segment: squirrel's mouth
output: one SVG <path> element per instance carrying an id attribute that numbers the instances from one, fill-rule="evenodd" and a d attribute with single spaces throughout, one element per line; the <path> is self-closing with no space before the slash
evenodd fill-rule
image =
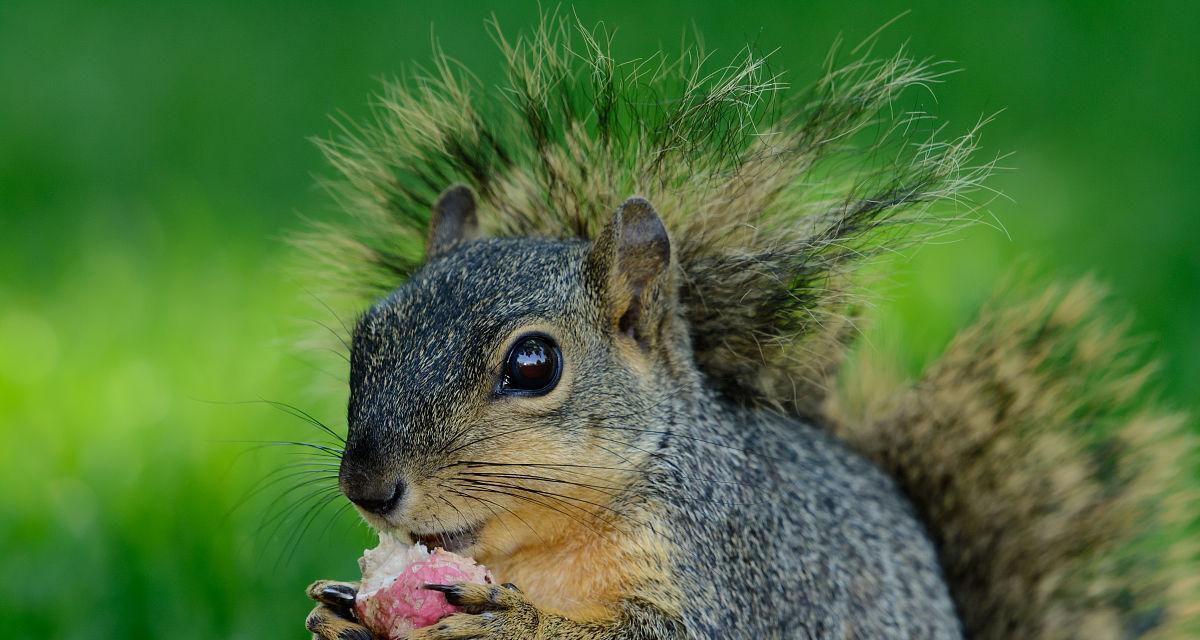
<path id="1" fill-rule="evenodd" d="M 410 532 L 412 539 L 423 544 L 430 549 L 438 547 L 454 553 L 459 553 L 473 545 L 478 541 L 478 535 L 484 523 L 478 523 L 462 529 L 427 533 Z"/>

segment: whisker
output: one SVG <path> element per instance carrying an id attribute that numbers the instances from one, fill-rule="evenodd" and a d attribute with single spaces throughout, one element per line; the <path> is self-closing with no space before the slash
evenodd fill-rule
<path id="1" fill-rule="evenodd" d="M 215 401 L 199 400 L 208 404 L 234 406 L 264 404 L 301 420 L 311 425 L 344 444 L 346 439 L 309 413 L 293 405 L 280 401 L 269 400 L 261 398 L 256 400 L 228 401 Z"/>
<path id="2" fill-rule="evenodd" d="M 473 518 L 468 518 L 461 510 L 445 497 L 441 495 L 435 496 L 453 510 L 460 518 L 463 522 L 472 522 Z M 483 545 L 482 541 L 475 541 L 482 545 L 487 549 L 493 549 L 488 545 Z"/>
<path id="3" fill-rule="evenodd" d="M 307 505 L 314 503 L 318 504 L 332 499 L 337 496 L 339 492 L 336 488 L 314 488 L 307 494 L 281 507 L 264 519 L 258 530 L 260 534 L 268 527 L 272 527 L 264 538 L 260 537 L 260 544 L 269 544 L 273 541 L 278 540 L 280 531 L 283 525 L 290 521 L 293 514 Z M 275 556 L 274 566 L 278 567 L 284 559 L 286 548 L 284 545 Z M 260 559 L 264 557 L 260 554 Z"/>
<path id="4" fill-rule="evenodd" d="M 488 440 L 524 431 L 542 428 L 540 425 L 529 425 L 522 427 L 513 429 L 506 431 L 493 434 L 488 434 L 444 452 L 444 455 L 452 455 L 465 448 Z"/>
<path id="5" fill-rule="evenodd" d="M 654 452 L 614 439 L 601 436 L 594 434 L 590 434 L 595 438 L 613 444 L 625 446 L 645 454 L 651 458 L 660 458 L 661 454 Z M 626 457 L 608 448 L 601 445 L 594 445 L 598 448 L 612 455 L 633 466 L 637 466 L 637 464 Z"/>
<path id="6" fill-rule="evenodd" d="M 337 509 L 329 520 L 324 528 L 316 539 L 319 541 L 326 539 L 334 524 L 338 522 L 342 515 L 348 509 L 354 505 L 347 500 L 342 506 Z"/>
<path id="7" fill-rule="evenodd" d="M 523 501 L 540 506 L 565 516 L 577 522 L 586 528 L 598 538 L 604 540 L 608 538 L 592 527 L 575 516 L 565 511 L 525 495 L 511 493 L 504 491 L 500 491 L 494 488 L 482 487 L 477 487 L 479 491 L 501 495 L 506 495 L 515 499 Z M 467 491 L 471 490 L 460 486 L 461 490 Z"/>
<path id="8" fill-rule="evenodd" d="M 467 472 L 458 474 L 459 476 L 486 478 L 502 478 L 520 480 L 526 480 L 565 484 L 578 487 L 592 489 L 610 496 L 616 496 L 626 488 L 575 482 L 558 478 L 554 478 L 547 476 L 540 476 L 524 474 Z"/>
<path id="9" fill-rule="evenodd" d="M 335 439 L 344 445 L 346 439 L 324 423 L 307 412 L 293 405 L 279 401 L 260 399 L 260 401 L 302 420 L 321 430 Z"/>
<path id="10" fill-rule="evenodd" d="M 478 501 L 491 511 L 493 514 L 499 516 L 488 505 L 494 505 L 504 510 L 525 525 L 539 540 L 545 546 L 545 541 L 541 536 L 539 532 L 535 529 L 526 521 L 517 514 L 503 505 L 474 495 L 469 495 L 451 487 L 450 491 L 465 498 L 472 499 Z M 513 532 L 509 529 L 510 536 L 514 537 Z M 508 529 L 506 523 L 504 528 Z M 500 520 L 502 524 L 504 520 Z"/>
<path id="11" fill-rule="evenodd" d="M 615 523 L 578 505 L 564 501 L 567 500 L 585 503 L 610 512 L 623 520 L 628 519 L 625 515 L 609 507 L 590 501 L 552 492 L 534 489 L 511 484 L 465 479 L 461 479 L 470 483 L 474 486 L 506 489 L 528 493 L 551 500 L 566 507 L 573 508 L 586 516 L 594 518 L 616 528 Z M 563 511 L 558 511 L 564 515 L 571 517 L 581 524 L 587 524 Z M 646 523 L 630 520 L 635 523 L 645 525 Z"/>
<path id="12" fill-rule="evenodd" d="M 641 429 L 634 427 L 622 425 L 589 425 L 590 428 L 661 435 L 667 438 L 678 438 L 748 454 L 758 459 L 765 458 L 783 462 L 791 462 L 786 459 L 771 455 L 764 451 L 757 449 L 749 449 L 681 433 L 648 429 Z"/>
<path id="13" fill-rule="evenodd" d="M 340 325 L 347 336 L 354 334 L 346 323 L 334 309 L 322 299 L 306 287 L 302 287 L 304 291 L 328 312 Z M 348 352 L 351 348 L 343 342 L 346 347 Z"/>
<path id="14" fill-rule="evenodd" d="M 290 535 L 288 541 L 283 548 L 288 550 L 285 562 L 290 562 L 298 548 L 305 534 L 314 522 L 327 507 L 335 501 L 340 494 L 340 491 L 331 495 L 326 494 L 323 498 L 312 505 L 301 519 L 301 526 Z"/>
<path id="15" fill-rule="evenodd" d="M 282 493 L 273 507 L 268 512 L 268 516 L 264 518 L 260 526 L 260 531 L 268 526 L 275 525 L 267 539 L 268 541 L 274 540 L 279 528 L 295 510 L 299 509 L 302 505 L 315 498 L 337 493 L 339 491 L 334 487 L 309 487 L 303 484 L 299 484 Z M 300 497 L 286 503 L 282 502 L 291 494 L 302 489 L 309 490 Z"/>
<path id="16" fill-rule="evenodd" d="M 470 468 L 487 467 L 526 467 L 537 468 L 570 469 L 578 468 L 620 472 L 638 473 L 648 476 L 658 475 L 663 476 L 671 475 L 675 472 L 659 471 L 629 467 L 619 467 L 615 466 L 560 463 L 499 462 L 492 462 L 473 460 L 461 460 L 449 466 L 466 466 Z M 727 484 L 741 486 L 753 486 L 748 484 L 732 480 L 719 480 L 684 474 L 675 474 L 681 479 L 718 484 Z M 602 476 L 587 474 L 580 474 L 595 479 L 601 479 Z"/>
<path id="17" fill-rule="evenodd" d="M 220 442 L 240 444 L 255 444 L 263 447 L 278 446 L 294 446 L 310 448 L 321 452 L 340 461 L 343 454 L 344 450 L 331 445 L 305 442 L 300 441 L 246 440 L 224 440 Z"/>
<path id="18" fill-rule="evenodd" d="M 350 344 L 347 342 L 345 337 L 323 322 L 319 320 L 311 318 L 308 318 L 307 320 L 325 329 L 338 340 L 348 353 L 352 351 Z"/>
<path id="19" fill-rule="evenodd" d="M 649 523 L 638 520 L 629 515 L 607 505 L 574 496 L 554 492 L 542 489 L 535 489 L 507 483 L 494 483 L 498 486 L 530 492 L 549 498 L 558 498 L 560 502 L 564 500 L 586 504 L 602 509 L 621 521 L 629 521 L 644 526 L 649 526 Z M 572 505 L 584 512 L 589 513 L 586 509 L 577 505 Z M 611 520 L 607 518 L 599 518 L 604 522 L 612 524 Z M 590 513 L 594 517 L 599 517 L 598 514 Z"/>
<path id="20" fill-rule="evenodd" d="M 267 474 L 253 485 L 250 490 L 231 507 L 223 516 L 221 522 L 225 521 L 241 508 L 268 489 L 286 480 L 301 476 L 312 475 L 317 477 L 309 479 L 314 481 L 331 480 L 336 480 L 338 475 L 325 468 L 304 469 L 297 471 L 293 469 L 298 466 L 306 467 L 313 463 L 299 463 L 292 465 L 286 465 L 276 469 Z M 283 473 L 291 470 L 291 473 Z"/>

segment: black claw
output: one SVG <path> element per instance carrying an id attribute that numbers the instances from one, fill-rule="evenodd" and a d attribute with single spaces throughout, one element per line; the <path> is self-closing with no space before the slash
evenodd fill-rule
<path id="1" fill-rule="evenodd" d="M 373 637 L 370 631 L 366 629 L 351 629 L 341 632 L 339 635 L 339 640 L 373 640 Z"/>
<path id="2" fill-rule="evenodd" d="M 421 588 L 440 592 L 444 594 L 448 603 L 457 606 L 461 604 L 461 591 L 456 585 L 430 584 L 424 584 Z"/>
<path id="3" fill-rule="evenodd" d="M 513 583 L 509 582 L 508 583 L 504 583 L 500 586 L 509 589 L 518 593 L 524 593 Z"/>
<path id="4" fill-rule="evenodd" d="M 317 627 L 321 624 L 323 617 L 318 613 L 314 613 L 309 615 L 306 619 L 305 625 L 308 630 L 315 633 L 317 631 Z"/>
<path id="5" fill-rule="evenodd" d="M 330 602 L 337 603 L 349 607 L 355 605 L 356 592 L 351 586 L 336 584 L 327 586 L 321 592 L 322 597 Z"/>

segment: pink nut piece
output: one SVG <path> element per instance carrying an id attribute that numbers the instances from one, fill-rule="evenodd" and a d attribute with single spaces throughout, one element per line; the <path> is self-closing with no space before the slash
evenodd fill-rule
<path id="1" fill-rule="evenodd" d="M 426 584 L 450 584 L 462 582 L 488 584 L 494 582 L 491 573 L 472 559 L 436 548 L 430 553 L 420 542 L 410 547 L 389 538 L 382 538 L 379 547 L 367 551 L 359 561 L 363 576 L 356 602 L 355 610 L 360 620 L 378 636 L 392 640 L 405 640 L 413 629 L 429 626 L 459 610 L 447 602 L 443 593 L 421 588 Z"/>

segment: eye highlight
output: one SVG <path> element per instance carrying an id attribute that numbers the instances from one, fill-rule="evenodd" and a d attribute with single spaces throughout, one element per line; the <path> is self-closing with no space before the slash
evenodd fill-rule
<path id="1" fill-rule="evenodd" d="M 519 338 L 510 349 L 506 357 L 498 392 L 503 395 L 524 395 L 529 396 L 545 394 L 554 388 L 559 379 L 561 371 L 561 353 L 555 342 L 546 335 L 534 334 Z"/>

